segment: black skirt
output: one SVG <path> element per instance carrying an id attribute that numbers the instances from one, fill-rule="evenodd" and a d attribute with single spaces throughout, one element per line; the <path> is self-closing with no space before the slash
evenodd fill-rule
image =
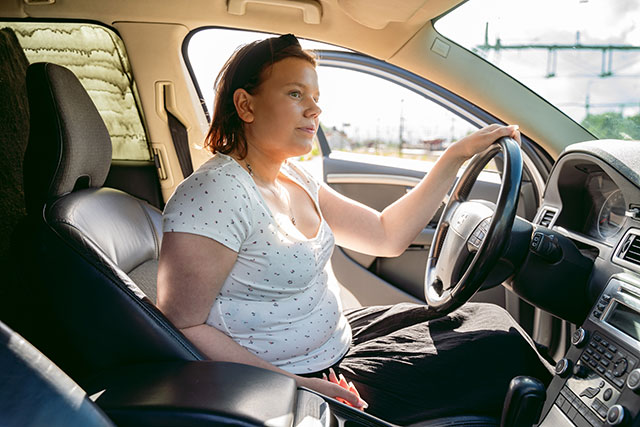
<path id="1" fill-rule="evenodd" d="M 366 412 L 395 424 L 404 425 L 424 420 L 456 415 L 482 415 L 500 417 L 508 385 L 512 378 L 519 375 L 527 375 L 537 378 L 546 384 L 551 380 L 552 367 L 539 356 L 532 341 L 509 314 L 499 306 L 482 303 L 468 303 L 445 317 L 434 318 L 434 312 L 423 305 L 404 303 L 391 306 L 372 306 L 345 311 L 353 332 L 352 344 L 344 357 L 333 367 L 337 374 L 342 373 L 348 381 L 352 381 L 362 397 L 370 405 Z M 308 376 L 322 376 L 328 369 Z"/>

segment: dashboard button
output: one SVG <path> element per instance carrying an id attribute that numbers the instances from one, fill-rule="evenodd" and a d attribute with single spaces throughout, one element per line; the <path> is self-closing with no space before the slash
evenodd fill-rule
<path id="1" fill-rule="evenodd" d="M 629 375 L 627 379 L 627 387 L 636 392 L 640 392 L 640 369 L 634 369 Z"/>
<path id="2" fill-rule="evenodd" d="M 613 375 L 616 377 L 621 377 L 626 371 L 628 366 L 628 362 L 625 358 L 621 358 L 614 363 L 613 370 Z"/>
<path id="3" fill-rule="evenodd" d="M 572 334 L 571 339 L 572 344 L 576 346 L 577 347 L 581 347 L 585 344 L 586 344 L 588 334 L 587 333 L 584 329 L 580 327 Z"/>
<path id="4" fill-rule="evenodd" d="M 604 392 L 603 395 L 603 399 L 606 401 L 610 400 L 612 396 L 613 392 L 611 388 L 607 388 Z"/>

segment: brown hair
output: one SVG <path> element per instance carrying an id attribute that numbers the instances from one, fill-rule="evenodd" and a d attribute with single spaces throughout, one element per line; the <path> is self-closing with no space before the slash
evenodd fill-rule
<path id="1" fill-rule="evenodd" d="M 204 143 L 205 148 L 214 154 L 218 152 L 225 154 L 236 152 L 243 159 L 247 153 L 247 146 L 243 128 L 244 123 L 239 117 L 235 107 L 233 97 L 236 90 L 242 88 L 252 95 L 265 78 L 264 71 L 277 62 L 290 57 L 303 59 L 315 66 L 316 62 L 314 56 L 309 52 L 302 49 L 297 39 L 291 34 L 284 35 L 250 43 L 241 47 L 229 58 L 221 70 L 215 81 L 215 89 L 216 95 L 212 119 L 209 130 Z"/>

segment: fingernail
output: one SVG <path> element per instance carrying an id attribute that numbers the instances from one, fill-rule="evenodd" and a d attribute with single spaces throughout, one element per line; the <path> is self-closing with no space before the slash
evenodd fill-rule
<path id="1" fill-rule="evenodd" d="M 324 374 L 323 372 L 322 377 L 324 380 L 328 380 L 328 379 L 325 373 Z"/>
<path id="2" fill-rule="evenodd" d="M 359 399 L 358 402 L 358 406 L 362 408 L 363 409 L 367 409 L 369 405 L 368 404 L 368 403 L 361 399 Z"/>

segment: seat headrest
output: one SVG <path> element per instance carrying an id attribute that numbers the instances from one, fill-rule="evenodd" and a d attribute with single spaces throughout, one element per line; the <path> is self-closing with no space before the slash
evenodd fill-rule
<path id="1" fill-rule="evenodd" d="M 50 63 L 33 63 L 27 70 L 27 88 L 30 111 L 30 133 L 24 161 L 24 178 L 25 200 L 28 213 L 40 213 L 46 202 L 78 189 L 103 186 L 110 167 L 112 151 L 111 140 L 106 127 L 96 107 L 75 75 L 69 69 Z"/>

